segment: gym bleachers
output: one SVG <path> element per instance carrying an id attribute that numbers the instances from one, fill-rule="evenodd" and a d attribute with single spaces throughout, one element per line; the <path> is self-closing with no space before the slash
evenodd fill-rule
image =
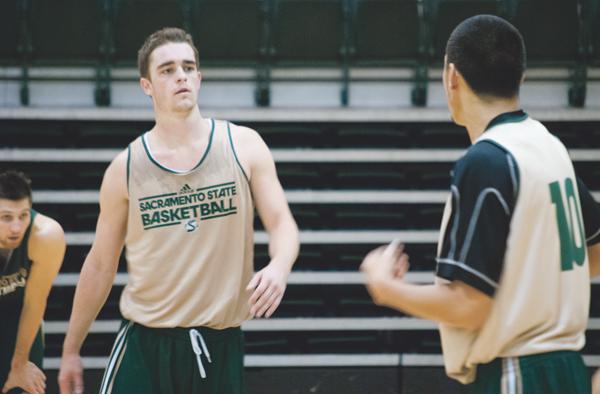
<path id="1" fill-rule="evenodd" d="M 491 14 L 506 17 L 505 10 L 505 1 L 499 0 L 432 0 L 435 5 L 433 12 L 433 21 L 432 26 L 434 26 L 433 40 L 432 41 L 433 45 L 434 61 L 442 64 L 445 51 L 446 43 L 451 33 L 458 24 L 465 19 L 478 14 Z"/>
<path id="2" fill-rule="evenodd" d="M 354 18 L 354 50 L 352 54 L 352 64 L 359 66 L 373 66 L 377 67 L 395 65 L 414 64 L 419 55 L 419 42 L 418 38 L 422 28 L 421 17 L 419 10 L 419 2 L 414 0 L 360 0 L 355 3 L 356 10 Z"/>
<path id="3" fill-rule="evenodd" d="M 453 383 L 442 378 L 439 337 L 434 323 L 405 316 L 401 313 L 373 305 L 357 269 L 365 254 L 374 247 L 398 236 L 406 241 L 411 260 L 410 281 L 429 282 L 433 279 L 435 244 L 452 164 L 469 144 L 464 130 L 440 119 L 436 122 L 361 122 L 351 123 L 319 122 L 243 122 L 260 131 L 274 153 L 280 178 L 301 231 L 302 249 L 282 305 L 271 320 L 252 320 L 244 325 L 248 370 L 258 373 L 264 368 L 281 371 L 283 367 L 301 369 L 325 363 L 334 370 L 347 362 L 367 374 L 377 367 L 419 372 L 423 368 L 436 368 L 437 384 L 453 393 L 457 388 Z M 46 358 L 51 369 L 57 367 L 78 273 L 90 245 L 98 212 L 97 192 L 103 172 L 111 157 L 151 124 L 143 121 L 49 120 L 0 119 L 0 129 L 6 130 L 10 143 L 0 150 L 0 168 L 16 167 L 29 172 L 33 177 L 35 208 L 61 221 L 65 229 L 69 246 L 63 267 L 50 296 L 46 316 Z M 600 198 L 600 121 L 576 122 L 547 122 L 547 126 L 569 146 L 578 174 Z M 115 284 L 82 350 L 86 361 L 98 375 L 111 347 L 119 322 L 118 300 L 125 280 L 125 262 L 122 258 Z M 592 330 L 588 332 L 589 341 L 584 351 L 597 364 L 596 354 L 600 354 L 600 339 L 596 339 L 598 305 L 592 301 Z M 267 242 L 261 224 L 256 220 L 256 270 L 268 263 Z M 391 355 L 401 356 L 398 360 L 372 359 Z M 80 147 L 88 155 L 74 155 Z M 405 388 L 401 378 L 396 384 Z"/>
<path id="4" fill-rule="evenodd" d="M 102 34 L 102 26 L 98 21 L 102 20 L 103 11 L 99 2 L 95 0 L 57 0 L 52 2 L 38 1 L 31 2 L 31 13 L 30 17 L 31 25 L 32 49 L 31 56 L 34 64 L 43 66 L 68 64 L 70 66 L 95 65 L 99 58 Z M 62 23 L 53 24 L 51 29 L 48 24 L 34 23 L 40 20 L 56 21 L 61 19 Z"/>
<path id="5" fill-rule="evenodd" d="M 255 64 L 261 53 L 264 27 L 267 17 L 259 2 L 244 0 L 204 0 L 196 4 L 197 10 L 192 14 L 191 22 L 194 27 L 193 32 L 194 41 L 197 45 L 200 54 L 201 64 L 247 66 L 251 66 Z"/>
<path id="6" fill-rule="evenodd" d="M 372 304 L 358 269 L 365 254 L 398 236 L 406 243 L 412 266 L 407 280 L 420 283 L 432 282 L 438 232 L 453 164 L 470 144 L 466 131 L 450 122 L 440 81 L 445 42 L 458 21 L 480 12 L 504 16 L 521 29 L 528 45 L 529 66 L 522 103 L 569 147 L 577 172 L 600 202 L 600 110 L 586 105 L 585 88 L 588 102 L 600 103 L 590 92 L 600 92 L 600 0 L 55 0 L 8 0 L 0 4 L 0 169 L 17 168 L 33 176 L 34 208 L 60 221 L 67 234 L 68 249 L 63 266 L 50 295 L 45 319 L 46 361 L 51 394 L 78 275 L 92 241 L 98 213 L 98 189 L 108 162 L 134 138 L 152 127 L 152 113 L 140 102 L 135 65 L 138 48 L 147 35 L 161 26 L 182 26 L 190 31 L 199 49 L 203 77 L 200 105 L 204 116 L 229 119 L 256 129 L 271 148 L 290 206 L 301 230 L 301 250 L 280 309 L 272 319 L 244 323 L 248 394 L 336 393 L 459 393 L 459 387 L 444 376 L 437 325 Z M 122 256 L 114 287 L 82 349 L 88 387 L 94 392 L 119 326 L 118 300 L 126 280 L 126 262 Z M 591 318 L 584 353 L 588 367 L 600 367 L 600 281 L 592 286 Z M 255 269 L 268 264 L 267 236 L 258 218 L 255 222 Z M 283 90 L 294 88 L 304 108 L 295 107 L 281 98 Z M 74 83 L 90 85 L 89 96 L 70 96 Z M 40 97 L 39 83 L 51 84 L 46 97 Z M 322 101 L 330 86 L 335 88 L 333 101 Z M 248 102 L 235 101 L 240 92 L 248 95 Z"/>
<path id="7" fill-rule="evenodd" d="M 150 32 L 157 30 L 165 26 L 184 28 L 184 16 L 182 7 L 179 0 L 164 0 L 160 1 L 152 0 L 121 0 L 116 4 L 114 23 L 115 23 L 114 38 L 115 51 L 114 60 L 117 65 L 130 66 L 137 64 L 137 52 Z"/>
<path id="8" fill-rule="evenodd" d="M 21 10 L 16 1 L 3 5 L 0 15 L 0 64 L 1 66 L 20 64 L 21 52 L 19 48 L 19 25 Z"/>
<path id="9" fill-rule="evenodd" d="M 38 0 L 8 0 L 2 6 L 0 60 L 0 82 L 19 81 L 21 90 L 16 101 L 23 105 L 37 105 L 38 101 L 31 101 L 29 91 L 37 81 L 87 81 L 95 87 L 81 94 L 91 95 L 88 100 L 100 106 L 109 106 L 113 94 L 121 95 L 121 83 L 135 84 L 137 51 L 147 35 L 164 25 L 182 27 L 189 30 L 198 45 L 202 66 L 239 70 L 235 80 L 253 86 L 249 96 L 255 105 L 263 106 L 296 103 L 278 91 L 281 83 L 309 82 L 334 85 L 340 93 L 313 103 L 347 106 L 364 105 L 361 96 L 365 90 L 351 88 L 367 81 L 409 84 L 405 99 L 396 102 L 426 107 L 431 100 L 428 85 L 439 79 L 439 74 L 428 72 L 430 67 L 441 68 L 447 37 L 460 20 L 476 14 L 487 13 L 502 16 L 513 22 L 522 32 L 527 44 L 529 66 L 559 68 L 551 73 L 527 73 L 530 80 L 557 81 L 565 84 L 564 101 L 575 107 L 585 106 L 587 84 L 598 79 L 587 75 L 586 66 L 599 67 L 598 0 L 220 0 L 60 0 L 49 2 Z M 217 73 L 207 73 L 207 80 L 232 80 Z M 3 73 L 1 67 L 9 65 L 18 69 Z M 312 87 L 303 94 L 318 96 Z M 46 69 L 51 65 L 60 68 L 60 73 Z M 72 72 L 73 67 L 83 67 L 84 71 Z M 376 71 L 382 68 L 397 70 L 393 72 Z M 364 68 L 377 70 L 365 75 Z M 54 27 L 52 20 L 64 21 Z"/>

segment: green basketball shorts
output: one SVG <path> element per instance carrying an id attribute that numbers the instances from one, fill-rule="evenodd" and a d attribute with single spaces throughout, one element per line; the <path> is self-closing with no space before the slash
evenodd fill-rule
<path id="1" fill-rule="evenodd" d="M 471 384 L 467 385 L 467 392 L 475 394 L 584 394 L 590 394 L 591 390 L 590 377 L 579 353 L 574 351 L 557 351 L 526 356 L 496 359 L 489 363 L 478 366 L 476 380 Z"/>
<path id="2" fill-rule="evenodd" d="M 244 346 L 243 333 L 239 327 L 217 330 L 204 327 L 186 328 L 151 328 L 129 321 L 123 321 L 113 347 L 100 389 L 100 394 L 239 394 L 243 393 L 243 352 Z"/>

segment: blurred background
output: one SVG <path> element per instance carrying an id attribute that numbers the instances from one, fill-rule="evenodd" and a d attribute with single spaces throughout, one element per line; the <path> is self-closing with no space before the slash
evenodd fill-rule
<path id="1" fill-rule="evenodd" d="M 410 281 L 425 283 L 433 281 L 435 246 L 453 164 L 470 144 L 465 130 L 451 123 L 440 80 L 446 40 L 457 23 L 470 16 L 483 13 L 502 15 L 522 32 L 528 50 L 528 70 L 521 94 L 523 108 L 543 123 L 568 146 L 577 172 L 600 202 L 600 0 L 1 0 L 0 5 L 0 169 L 18 168 L 33 178 L 34 208 L 60 221 L 67 233 L 68 249 L 64 264 L 50 295 L 44 326 L 46 337 L 45 368 L 49 378 L 48 393 L 56 393 L 56 374 L 78 274 L 92 240 L 98 212 L 98 187 L 107 164 L 127 144 L 154 124 L 150 100 L 139 90 L 136 54 L 146 36 L 164 26 L 180 26 L 191 33 L 199 50 L 203 81 L 198 102 L 203 116 L 231 120 L 257 129 L 273 151 L 280 178 L 301 231 L 302 248 L 282 304 L 273 319 L 248 321 L 243 327 L 246 339 L 246 385 L 248 394 L 327 393 L 461 393 L 459 385 L 445 378 L 436 324 L 373 305 L 356 270 L 366 252 L 397 237 L 405 241 L 411 260 Z M 96 392 L 119 324 L 118 298 L 126 280 L 125 262 L 122 258 L 115 285 L 83 347 L 87 393 Z M 600 286 L 594 281 L 585 357 L 589 370 L 600 365 Z M 256 220 L 256 269 L 268 263 L 266 235 Z"/>

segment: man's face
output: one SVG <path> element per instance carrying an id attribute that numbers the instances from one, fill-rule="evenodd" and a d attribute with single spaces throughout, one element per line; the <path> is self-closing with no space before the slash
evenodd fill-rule
<path id="1" fill-rule="evenodd" d="M 31 203 L 27 197 L 19 200 L 0 199 L 0 249 L 16 249 L 21 243 L 25 233 L 30 223 L 31 219 L 30 213 Z"/>
<path id="2" fill-rule="evenodd" d="M 172 112 L 190 112 L 197 104 L 197 97 L 200 85 L 201 76 L 197 68 L 194 52 L 190 45 L 186 43 L 168 43 L 154 49 L 150 56 L 149 69 L 149 79 L 142 78 L 142 87 L 146 93 L 152 96 L 157 110 Z"/>

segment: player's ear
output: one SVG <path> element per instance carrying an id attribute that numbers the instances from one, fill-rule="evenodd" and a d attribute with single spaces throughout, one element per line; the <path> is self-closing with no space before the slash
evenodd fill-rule
<path id="1" fill-rule="evenodd" d="M 199 89 L 202 81 L 202 74 L 199 70 L 197 73 L 198 76 L 197 89 Z"/>
<path id="2" fill-rule="evenodd" d="M 446 68 L 446 79 L 447 89 L 451 90 L 455 90 L 458 87 L 460 79 L 462 79 L 462 77 L 456 68 L 456 66 L 452 63 L 447 63 Z"/>
<path id="3" fill-rule="evenodd" d="M 152 96 L 152 85 L 150 80 L 146 78 L 142 77 L 141 79 L 140 77 L 140 86 L 142 90 L 146 95 L 151 96 Z"/>

